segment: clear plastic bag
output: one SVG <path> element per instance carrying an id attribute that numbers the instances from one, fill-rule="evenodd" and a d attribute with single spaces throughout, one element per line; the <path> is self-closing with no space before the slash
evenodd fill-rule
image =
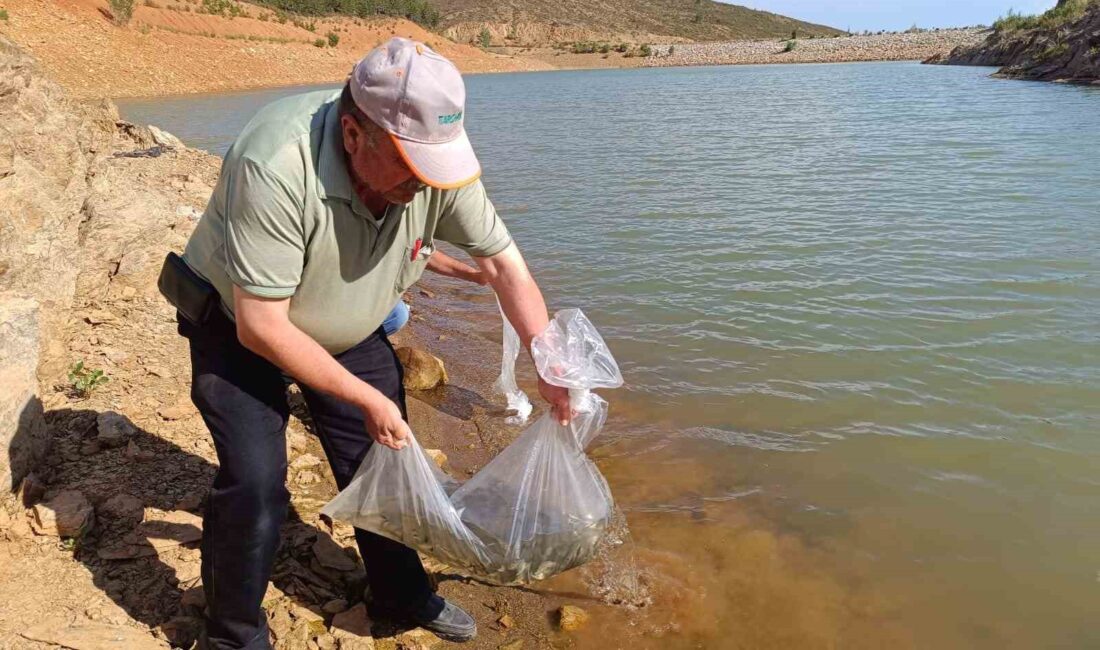
<path id="1" fill-rule="evenodd" d="M 517 439 L 473 477 L 461 485 L 443 472 L 426 456 L 414 436 L 408 448 L 398 451 L 374 444 L 349 486 L 322 509 L 323 514 L 396 540 L 446 564 L 459 572 L 499 584 L 520 584 L 543 579 L 589 561 L 594 555 L 611 518 L 613 502 L 607 483 L 583 450 L 603 428 L 608 404 L 589 389 L 621 386 L 623 380 L 610 351 L 590 321 L 577 309 L 560 311 L 543 334 L 534 340 L 531 350 L 541 377 L 549 383 L 570 389 L 571 402 L 577 414 L 569 426 L 561 426 L 548 412 L 526 429 Z M 523 395 L 515 385 L 514 365 L 518 351 L 518 335 L 509 346 L 509 325 L 505 319 L 504 358 L 498 388 Z"/>

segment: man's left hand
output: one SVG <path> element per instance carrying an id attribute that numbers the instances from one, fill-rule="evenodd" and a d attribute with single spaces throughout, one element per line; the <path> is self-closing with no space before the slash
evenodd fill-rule
<path id="1" fill-rule="evenodd" d="M 549 384 L 540 377 L 538 383 L 539 393 L 543 398 L 551 407 L 554 418 L 563 426 L 567 426 L 572 418 L 572 411 L 570 405 L 569 391 L 565 388 Z"/>

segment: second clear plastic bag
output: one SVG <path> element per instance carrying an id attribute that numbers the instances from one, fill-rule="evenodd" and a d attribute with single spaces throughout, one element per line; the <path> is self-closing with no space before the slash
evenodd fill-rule
<path id="1" fill-rule="evenodd" d="M 545 332 L 536 339 L 531 349 L 541 375 L 548 383 L 569 388 L 576 415 L 569 426 L 562 426 L 547 412 L 479 472 L 461 485 L 437 468 L 413 438 L 409 447 L 400 451 L 373 444 L 351 484 L 322 509 L 326 515 L 401 542 L 463 573 L 499 584 L 519 584 L 546 578 L 592 559 L 609 522 L 614 504 L 607 483 L 583 450 L 606 421 L 607 403 L 588 389 L 620 386 L 623 381 L 613 358 L 596 329 L 579 310 L 560 311 Z M 510 377 L 515 358 L 507 348 L 507 339 L 501 377 Z M 512 379 L 509 388 L 518 392 Z"/>

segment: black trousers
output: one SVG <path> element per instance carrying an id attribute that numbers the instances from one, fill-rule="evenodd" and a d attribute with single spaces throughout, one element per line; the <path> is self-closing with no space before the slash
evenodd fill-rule
<path id="1" fill-rule="evenodd" d="M 289 501 L 285 433 L 289 415 L 285 377 L 277 367 L 239 344 L 234 324 L 218 309 L 202 327 L 180 318 L 179 333 L 189 339 L 192 364 L 192 398 L 212 435 L 220 464 L 204 511 L 202 547 L 202 577 L 207 604 L 207 632 L 211 649 L 270 649 L 266 620 L 260 604 L 267 587 Z M 397 610 L 422 606 L 432 592 L 417 552 L 386 538 L 356 528 L 356 540 L 366 568 L 374 603 Z M 372 443 L 358 408 L 300 385 L 339 489 L 347 486 Z M 402 368 L 382 329 L 335 358 L 346 368 L 394 401 L 406 413 Z"/>

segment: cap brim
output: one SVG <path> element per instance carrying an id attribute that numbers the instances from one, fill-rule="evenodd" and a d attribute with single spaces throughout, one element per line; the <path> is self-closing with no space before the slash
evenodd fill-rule
<path id="1" fill-rule="evenodd" d="M 405 162 L 418 179 L 429 186 L 440 189 L 452 189 L 464 186 L 477 180 L 481 174 L 481 168 L 464 128 L 459 137 L 447 142 L 439 143 L 423 143 L 402 139 L 390 133 L 390 136 Z"/>

